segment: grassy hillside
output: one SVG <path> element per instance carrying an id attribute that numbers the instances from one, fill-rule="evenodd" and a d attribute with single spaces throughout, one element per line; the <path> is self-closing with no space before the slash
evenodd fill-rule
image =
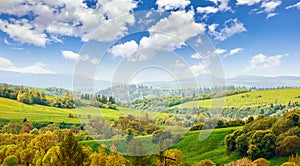
<path id="1" fill-rule="evenodd" d="M 224 143 L 224 138 L 227 134 L 231 134 L 233 131 L 243 128 L 241 127 L 232 127 L 230 128 L 214 129 L 209 137 L 203 141 L 199 141 L 199 137 L 200 131 L 190 132 L 187 133 L 182 140 L 175 144 L 171 149 L 178 149 L 182 151 L 184 155 L 184 161 L 189 164 L 194 164 L 199 162 L 205 159 L 209 159 L 213 161 L 218 164 L 223 164 L 228 163 L 232 161 L 235 161 L 241 158 L 236 152 L 231 153 L 230 155 L 226 155 L 226 149 Z M 97 151 L 97 149 L 100 144 L 104 144 L 108 147 L 110 147 L 112 143 L 115 143 L 120 151 L 122 151 L 122 149 L 126 149 L 127 146 L 124 139 L 109 139 L 97 141 L 93 140 L 89 141 L 82 141 L 80 142 L 82 145 L 89 146 L 95 151 Z M 271 166 L 279 166 L 284 163 L 288 161 L 288 157 L 275 157 L 270 159 Z M 145 142 L 144 146 L 148 148 L 148 152 L 156 148 L 153 144 Z M 142 136 L 135 139 L 146 140 L 151 140 L 151 136 Z M 211 132 L 211 130 L 204 130 L 203 132 Z"/>
<path id="2" fill-rule="evenodd" d="M 190 164 L 196 163 L 202 160 L 206 159 L 210 159 L 217 163 L 226 163 L 230 161 L 235 160 L 241 158 L 237 154 L 233 154 L 229 156 L 226 156 L 226 151 L 224 143 L 224 138 L 227 134 L 231 134 L 234 131 L 242 127 L 230 127 L 232 128 L 215 129 L 208 138 L 203 141 L 199 142 L 199 131 L 193 132 L 189 132 L 177 143 L 171 149 L 178 149 L 182 151 L 184 155 L 184 161 Z M 96 140 L 86 141 L 82 141 L 81 144 L 83 145 L 92 147 L 95 152 L 100 144 L 105 144 L 108 148 L 113 143 L 117 144 L 119 151 L 124 152 L 128 152 L 121 149 L 126 149 L 127 145 L 124 139 L 108 139 L 106 140 L 102 140 L 94 141 Z M 151 143 L 151 136 L 140 136 L 135 138 L 141 140 L 146 144 L 143 146 L 147 147 L 148 151 L 158 148 Z M 211 130 L 206 130 L 200 132 L 211 132 Z M 146 140 L 150 140 L 149 144 Z"/>
<path id="3" fill-rule="evenodd" d="M 184 136 L 182 140 L 175 144 L 172 148 L 176 149 L 180 149 L 183 153 L 185 162 L 191 164 L 196 163 L 202 160 L 206 159 L 210 159 L 215 162 L 220 164 L 221 163 L 225 163 L 241 158 L 236 154 L 231 154 L 230 156 L 226 156 L 226 151 L 224 143 L 224 138 L 227 134 L 231 134 L 234 131 L 242 127 L 230 127 L 232 128 L 215 129 L 208 138 L 203 141 L 199 142 L 199 135 L 200 131 L 189 132 Z M 104 144 L 108 147 L 110 147 L 112 143 L 116 143 L 119 150 L 121 151 L 127 146 L 124 139 L 109 139 L 105 140 L 101 140 L 97 141 L 93 140 L 89 141 L 82 141 L 81 144 L 92 147 L 95 152 L 100 144 Z M 143 136 L 135 138 L 141 140 L 151 140 L 151 136 Z M 151 149 L 158 148 L 153 146 L 150 142 L 149 144 L 145 145 L 149 150 Z M 211 130 L 206 130 L 200 132 L 211 132 Z"/>
<path id="4" fill-rule="evenodd" d="M 297 97 L 300 96 L 300 88 L 289 88 L 291 89 L 286 89 L 266 90 L 249 92 L 241 94 L 225 97 L 215 99 L 205 100 L 187 102 L 180 105 L 174 107 L 189 108 L 200 107 L 198 106 L 209 108 L 214 106 L 211 106 L 212 101 L 215 100 L 215 102 L 220 102 L 224 101 L 224 107 L 226 108 L 233 107 L 237 108 L 246 107 L 252 107 L 268 105 L 273 104 L 278 104 L 287 105 L 290 101 L 295 102 L 300 102 L 300 98 Z"/>
<path id="5" fill-rule="evenodd" d="M 135 115 L 139 115 L 143 112 L 139 111 L 125 108 L 120 108 L 119 110 L 105 109 L 93 107 L 89 106 L 90 107 L 85 107 L 75 108 L 79 110 L 71 109 L 65 109 L 46 106 L 38 105 L 29 105 L 22 103 L 9 99 L 0 97 L 0 119 L 7 121 L 12 120 L 21 121 L 25 118 L 32 122 L 59 122 L 72 123 L 79 124 L 80 122 L 78 118 L 68 118 L 69 112 L 75 117 L 77 117 L 77 110 L 81 114 L 81 118 L 87 120 L 88 115 L 91 115 L 91 117 L 103 116 L 110 120 L 112 119 L 116 119 L 123 114 L 128 115 L 128 114 Z M 158 116 L 162 116 L 162 114 L 156 113 L 151 113 L 147 112 L 151 115 L 150 116 L 154 118 Z"/>

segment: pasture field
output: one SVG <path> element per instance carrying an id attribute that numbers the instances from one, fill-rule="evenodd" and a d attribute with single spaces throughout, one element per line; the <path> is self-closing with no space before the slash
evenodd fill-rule
<path id="1" fill-rule="evenodd" d="M 224 164 L 233 161 L 243 158 L 236 153 L 238 152 L 234 152 L 229 155 L 226 155 L 226 149 L 224 143 L 224 137 L 229 134 L 236 130 L 243 128 L 241 127 L 231 127 L 229 128 L 223 128 L 219 129 L 207 130 L 188 132 L 181 140 L 171 147 L 171 149 L 177 149 L 181 150 L 184 155 L 184 161 L 189 164 L 194 164 L 199 162 L 205 159 L 209 159 L 218 164 Z M 97 151 L 98 146 L 102 144 L 106 145 L 109 149 L 113 142 L 121 152 L 123 149 L 127 149 L 127 145 L 124 139 L 120 138 L 115 139 L 97 140 L 81 141 L 80 143 L 85 146 L 89 146 L 94 150 L 92 151 Z M 279 166 L 284 163 L 288 161 L 288 157 L 274 157 L 269 159 L 271 166 Z M 145 140 L 151 140 L 151 135 L 149 136 L 141 136 L 134 138 L 147 143 L 143 145 L 149 149 L 154 149 L 158 148 L 158 147 Z M 200 132 L 207 133 L 207 132 L 211 133 L 208 138 L 203 140 L 204 141 L 199 141 Z M 127 152 L 126 150 L 122 152 Z"/>
<path id="2" fill-rule="evenodd" d="M 251 107 L 264 106 L 272 104 L 277 104 L 288 105 L 289 102 L 300 102 L 300 88 L 290 88 L 286 89 L 266 90 L 261 90 L 244 93 L 230 96 L 212 99 L 206 100 L 192 101 L 177 105 L 173 107 L 184 108 L 189 108 L 200 107 L 198 106 L 209 108 L 213 108 L 215 104 L 211 103 L 213 102 L 218 103 L 224 103 L 224 107 L 227 108 L 236 107 L 234 108 Z M 216 104 L 217 105 L 219 106 L 221 104 Z"/>
<path id="3" fill-rule="evenodd" d="M 79 113 L 82 120 L 88 120 L 89 114 L 91 118 L 103 116 L 109 120 L 114 120 L 119 118 L 119 116 L 126 115 L 130 114 L 136 116 L 140 115 L 147 111 L 139 111 L 126 108 L 119 108 L 119 110 L 108 109 L 92 107 L 93 106 L 79 107 L 75 109 L 58 108 L 46 106 L 39 105 L 35 104 L 31 105 L 26 104 L 9 99 L 0 97 L 0 121 L 7 121 L 14 120 L 20 122 L 25 118 L 32 122 L 59 122 L 57 123 L 63 122 L 68 123 L 79 124 L 80 120 L 76 117 L 78 117 L 77 113 Z M 147 112 L 151 117 L 155 117 L 164 116 L 164 114 L 157 113 Z M 71 113 L 75 118 L 70 118 L 67 116 Z"/>

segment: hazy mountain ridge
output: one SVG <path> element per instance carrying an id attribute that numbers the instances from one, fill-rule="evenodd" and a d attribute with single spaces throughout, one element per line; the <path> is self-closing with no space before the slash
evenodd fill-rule
<path id="1" fill-rule="evenodd" d="M 266 88 L 289 87 L 300 87 L 300 77 L 294 76 L 286 76 L 268 77 L 248 75 L 242 75 L 231 78 L 224 79 L 225 83 L 224 85 L 221 79 L 217 79 L 213 78 L 208 75 L 200 75 L 194 78 L 176 81 L 149 82 L 144 82 L 137 84 L 151 87 L 154 88 L 180 88 L 179 83 L 195 86 L 195 83 L 197 83 L 198 87 L 212 87 L 212 80 L 220 80 L 221 82 L 216 85 L 233 86 L 242 86 L 249 87 Z M 4 83 L 44 88 L 49 87 L 56 87 L 68 89 L 73 89 L 73 75 L 69 74 L 34 74 L 20 73 L 14 72 L 0 71 L 0 82 Z M 94 80 L 94 90 L 102 90 L 113 86 L 123 84 L 121 83 L 111 83 L 110 81 Z M 81 80 L 86 80 L 93 81 L 92 79 L 87 78 Z"/>

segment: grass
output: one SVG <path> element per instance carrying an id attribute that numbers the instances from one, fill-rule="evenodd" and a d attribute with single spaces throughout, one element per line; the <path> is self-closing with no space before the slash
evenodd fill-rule
<path id="1" fill-rule="evenodd" d="M 232 128 L 227 128 L 211 130 L 200 131 L 204 133 L 202 134 L 207 134 L 211 133 L 208 138 L 203 141 L 199 141 L 199 136 L 200 132 L 198 131 L 193 132 L 189 132 L 177 143 L 170 148 L 174 149 L 178 149 L 182 151 L 184 155 L 184 161 L 189 164 L 193 164 L 205 159 L 210 159 L 218 164 L 225 163 L 242 158 L 235 153 L 233 153 L 229 156 L 226 156 L 226 150 L 224 144 L 224 138 L 227 134 L 231 134 L 234 131 L 242 127 L 230 127 Z M 83 141 L 79 142 L 85 146 L 90 146 L 96 152 L 99 145 L 104 144 L 109 148 L 113 143 L 117 145 L 118 150 L 123 154 L 129 152 L 127 151 L 128 147 L 124 139 L 120 138 L 116 139 L 96 140 Z M 146 136 L 141 136 L 134 138 L 143 142 L 144 147 L 146 147 L 149 155 L 153 153 L 158 152 L 158 147 L 156 144 L 152 144 L 151 141 L 152 135 Z"/>
<path id="2" fill-rule="evenodd" d="M 185 108 L 189 108 L 200 107 L 198 106 L 209 108 L 218 106 L 222 106 L 223 102 L 225 108 L 233 107 L 237 108 L 246 107 L 252 107 L 263 106 L 273 104 L 278 104 L 287 105 L 290 101 L 295 102 L 300 102 L 300 98 L 297 97 L 300 95 L 300 88 L 291 88 L 287 89 L 265 90 L 249 92 L 220 98 L 207 100 L 193 101 L 184 103 L 180 105 L 175 106 L 173 107 Z"/>
<path id="3" fill-rule="evenodd" d="M 76 109 L 67 109 L 38 105 L 30 105 L 18 102 L 14 100 L 9 99 L 0 97 L 0 120 L 6 122 L 10 120 L 21 121 L 25 118 L 32 122 L 63 122 L 68 123 L 79 124 L 80 120 L 77 118 L 67 118 L 70 112 L 74 117 L 78 117 L 78 113 L 80 115 L 80 119 L 85 122 L 88 120 L 88 116 L 89 114 L 92 118 L 96 117 L 103 116 L 109 120 L 114 120 L 118 119 L 122 115 L 126 115 L 130 114 L 136 116 L 140 115 L 146 111 L 139 111 L 126 108 L 119 108 L 119 110 L 106 109 L 89 106 L 83 107 L 76 107 Z M 151 112 L 146 112 L 152 117 L 156 117 L 163 116 L 163 114 Z"/>
<path id="4" fill-rule="evenodd" d="M 116 138 L 118 139 L 114 139 L 96 140 L 82 141 L 79 143 L 85 146 L 89 146 L 91 147 L 93 151 L 98 151 L 98 146 L 104 144 L 108 149 L 113 144 L 117 146 L 118 152 L 121 152 L 119 153 L 127 155 L 129 151 L 128 150 L 128 144 L 126 143 L 124 138 Z M 150 135 L 146 135 L 148 136 L 140 136 L 135 138 L 142 142 L 143 146 L 143 149 L 146 150 L 146 154 L 152 155 L 150 154 L 155 154 L 160 151 L 157 149 L 160 149 L 159 148 L 157 144 L 153 144 L 152 141 L 152 136 Z"/>
<path id="5" fill-rule="evenodd" d="M 227 134 L 231 134 L 233 131 L 243 128 L 241 127 L 232 127 L 228 128 L 225 128 L 210 130 L 197 131 L 189 132 L 177 143 L 170 149 L 177 149 L 181 150 L 184 155 L 184 161 L 189 164 L 193 164 L 198 163 L 202 160 L 207 159 L 211 160 L 217 164 L 225 164 L 230 162 L 235 161 L 241 158 L 236 152 L 231 153 L 230 155 L 226 155 L 226 149 L 224 143 L 224 138 Z M 102 144 L 107 145 L 105 146 L 110 147 L 113 143 L 117 145 L 118 150 L 122 153 L 127 153 L 127 145 L 124 139 L 120 138 L 116 139 L 96 140 L 83 141 L 79 142 L 85 146 L 89 146 L 94 150 L 92 151 L 97 151 L 98 146 Z M 158 151 L 157 150 L 158 147 L 150 142 L 151 140 L 151 136 L 142 136 L 134 138 L 143 141 L 143 145 L 147 148 L 148 154 L 151 154 Z M 270 165 L 275 166 L 279 166 L 284 163 L 288 161 L 288 157 L 274 157 L 269 159 Z M 204 134 L 211 134 L 207 138 L 202 141 L 199 140 L 200 133 Z"/>
<path id="6" fill-rule="evenodd" d="M 227 156 L 226 153 L 226 149 L 224 143 L 224 138 L 227 134 L 231 134 L 234 130 L 241 129 L 241 127 L 232 127 L 230 128 L 226 128 L 210 130 L 196 131 L 187 133 L 182 140 L 173 146 L 172 148 L 179 149 L 183 152 L 184 156 L 184 159 L 188 164 L 192 164 L 200 162 L 200 161 L 205 159 L 209 159 L 218 164 L 222 164 L 227 163 L 231 161 L 236 160 L 240 158 L 236 153 L 232 153 L 231 155 Z M 204 141 L 199 141 L 200 132 L 202 134 L 210 134 L 208 138 L 203 140 Z"/>
<path id="7" fill-rule="evenodd" d="M 18 102 L 15 100 L 8 99 L 4 98 L 0 98 L 0 119 L 5 120 L 12 120 L 21 121 L 25 118 L 32 122 L 58 122 L 75 123 L 79 123 L 79 120 L 76 118 L 68 118 L 69 113 L 76 115 L 76 113 L 74 109 L 63 109 L 45 106 L 37 105 L 29 105 Z"/>

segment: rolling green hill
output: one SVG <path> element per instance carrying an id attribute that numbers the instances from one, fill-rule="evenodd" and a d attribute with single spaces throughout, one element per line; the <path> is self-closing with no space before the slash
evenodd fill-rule
<path id="1" fill-rule="evenodd" d="M 236 130 L 243 128 L 241 127 L 232 127 L 228 128 L 215 129 L 212 131 L 208 130 L 189 132 L 177 143 L 170 149 L 177 149 L 181 150 L 184 155 L 184 161 L 189 164 L 194 164 L 199 162 L 205 159 L 209 159 L 218 164 L 225 164 L 230 162 L 235 161 L 241 158 L 236 152 L 231 153 L 230 155 L 226 155 L 226 149 L 224 143 L 224 137 L 229 134 Z M 126 144 L 124 139 L 109 139 L 105 140 L 101 140 L 95 141 L 96 140 L 84 141 L 79 142 L 85 146 L 90 146 L 95 152 L 97 149 L 100 144 L 104 144 L 108 147 L 110 147 L 112 143 L 116 144 L 119 150 L 126 149 Z M 288 157 L 274 157 L 270 159 L 271 166 L 279 166 L 283 163 L 288 161 Z M 212 132 L 211 133 L 208 138 L 203 141 L 199 141 L 199 136 L 200 132 L 207 132 Z M 147 150 L 152 150 L 156 148 L 153 144 L 149 143 L 144 145 L 145 147 L 150 148 Z M 142 140 L 151 139 L 151 136 L 141 136 L 135 138 Z"/>
<path id="2" fill-rule="evenodd" d="M 241 94 L 234 95 L 226 97 L 219 98 L 206 100 L 193 101 L 187 102 L 173 107 L 190 108 L 199 107 L 199 106 L 208 108 L 213 107 L 212 102 L 212 101 L 217 102 L 224 102 L 224 107 L 227 108 L 233 107 L 237 108 L 246 107 L 252 107 L 263 106 L 273 104 L 278 104 L 287 105 L 290 101 L 293 102 L 300 102 L 300 88 L 291 88 L 287 89 L 265 90 L 249 92 Z"/>
<path id="3" fill-rule="evenodd" d="M 115 119 L 122 115 L 127 115 L 129 114 L 137 116 L 143 112 L 139 111 L 125 108 L 121 108 L 118 110 L 98 108 L 90 106 L 86 107 L 81 107 L 74 109 L 65 109 L 39 105 L 33 104 L 35 105 L 30 105 L 18 102 L 14 100 L 9 99 L 0 97 L 0 120 L 5 121 L 14 120 L 21 121 L 25 118 L 32 122 L 61 122 L 79 124 L 80 122 L 78 118 L 67 118 L 70 113 L 75 117 L 77 117 L 77 111 L 80 111 L 81 119 L 86 120 L 88 119 L 88 114 L 92 117 L 103 116 L 110 120 Z M 155 113 L 149 112 L 147 113 L 153 118 L 163 115 L 159 113 Z"/>

